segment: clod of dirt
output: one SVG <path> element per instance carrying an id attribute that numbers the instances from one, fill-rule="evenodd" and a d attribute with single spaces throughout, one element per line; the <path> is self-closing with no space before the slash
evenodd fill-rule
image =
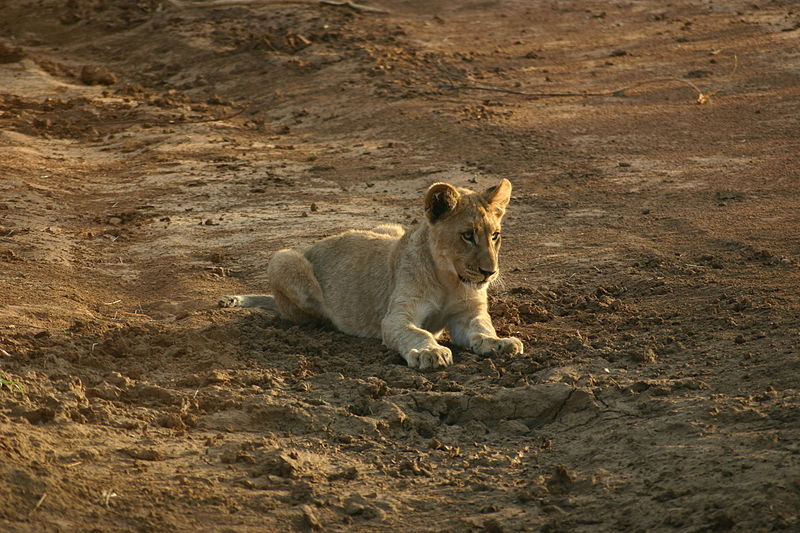
<path id="1" fill-rule="evenodd" d="M 209 372 L 205 379 L 205 385 L 227 383 L 231 379 L 229 374 L 223 371 L 218 369 L 214 369 Z"/>
<path id="2" fill-rule="evenodd" d="M 285 478 L 293 478 L 297 477 L 301 467 L 299 459 L 294 452 L 285 453 L 278 449 L 269 452 L 260 458 L 261 467 L 258 472 L 261 475 L 273 475 Z"/>
<path id="3" fill-rule="evenodd" d="M 358 470 L 354 467 L 350 467 L 343 470 L 333 473 L 328 476 L 328 481 L 344 480 L 351 481 L 356 479 L 359 477 Z"/>
<path id="4" fill-rule="evenodd" d="M 498 433 L 509 435 L 524 435 L 529 434 L 530 430 L 527 425 L 517 420 L 506 420 L 498 424 L 497 428 Z"/>
<path id="5" fill-rule="evenodd" d="M 506 530 L 500 522 L 496 519 L 493 518 L 486 521 L 483 525 L 483 529 L 488 533 L 505 533 Z"/>
<path id="6" fill-rule="evenodd" d="M 318 530 L 322 529 L 322 524 L 311 506 L 307 504 L 303 504 L 301 508 L 304 524 L 308 529 L 314 530 Z"/>
<path id="7" fill-rule="evenodd" d="M 88 85 L 114 85 L 117 81 L 117 76 L 112 72 L 103 66 L 91 65 L 86 65 L 82 67 L 80 74 L 80 80 Z"/>
<path id="8" fill-rule="evenodd" d="M 27 410 L 21 407 L 13 410 L 11 414 L 14 417 L 21 417 L 27 419 L 32 424 L 36 425 L 46 423 L 51 421 L 55 418 L 56 414 L 55 410 L 49 407 L 43 407 L 31 410 Z"/>
<path id="9" fill-rule="evenodd" d="M 161 461 L 166 459 L 165 453 L 155 448 L 147 447 L 132 447 L 119 450 L 123 453 L 135 459 L 149 461 Z"/>
<path id="10" fill-rule="evenodd" d="M 344 511 L 347 515 L 354 516 L 360 516 L 367 519 L 384 519 L 384 512 L 380 509 L 369 502 L 362 496 L 359 494 L 352 494 L 344 501 Z"/>
<path id="11" fill-rule="evenodd" d="M 521 503 L 536 502 L 541 501 L 548 497 L 550 493 L 545 483 L 545 476 L 537 476 L 524 486 L 519 488 L 516 492 L 516 498 Z"/>
<path id="12" fill-rule="evenodd" d="M 544 322 L 550 321 L 553 317 L 549 311 L 543 307 L 532 303 L 526 303 L 519 306 L 519 313 L 520 317 L 525 323 Z"/>
<path id="13" fill-rule="evenodd" d="M 686 73 L 684 77 L 687 78 L 703 78 L 708 77 L 713 75 L 713 71 L 699 69 L 697 70 L 693 70 Z"/>
<path id="14" fill-rule="evenodd" d="M 582 350 L 588 347 L 587 341 L 580 332 L 581 331 L 576 331 L 576 335 L 572 337 L 564 344 L 564 348 L 572 352 L 577 352 Z"/>
<path id="15" fill-rule="evenodd" d="M 7 63 L 11 63 L 21 61 L 25 57 L 25 53 L 20 47 L 16 47 L 9 44 L 4 41 L 0 41 L 0 64 Z"/>
<path id="16" fill-rule="evenodd" d="M 644 347 L 642 351 L 636 355 L 638 355 L 637 359 L 641 362 L 650 364 L 654 363 L 658 361 L 658 356 L 654 350 L 650 347 Z"/>
<path id="17" fill-rule="evenodd" d="M 160 417 L 158 421 L 159 425 L 166 428 L 175 429 L 185 429 L 186 425 L 183 421 L 179 414 L 175 413 L 165 413 Z"/>
<path id="18" fill-rule="evenodd" d="M 398 471 L 401 475 L 411 475 L 425 477 L 431 477 L 432 475 L 431 471 L 421 464 L 419 458 L 412 460 L 406 460 L 400 463 Z"/>
<path id="19" fill-rule="evenodd" d="M 710 531 L 728 531 L 734 528 L 736 521 L 723 511 L 718 511 L 711 516 L 710 523 L 706 526 L 705 530 Z"/>
<path id="20" fill-rule="evenodd" d="M 589 489 L 597 484 L 597 480 L 594 476 L 584 477 L 566 467 L 562 464 L 556 466 L 553 472 L 546 483 L 550 493 L 557 494 L 573 493 Z"/>

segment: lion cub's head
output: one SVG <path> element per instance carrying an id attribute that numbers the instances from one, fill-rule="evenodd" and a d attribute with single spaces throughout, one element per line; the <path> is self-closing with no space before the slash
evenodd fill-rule
<path id="1" fill-rule="evenodd" d="M 471 287 L 484 288 L 499 275 L 498 255 L 501 244 L 501 222 L 510 199 L 511 183 L 504 178 L 499 184 L 480 193 L 443 183 L 435 183 L 428 190 L 425 197 L 425 211 L 431 233 L 432 254 L 439 268 L 454 275 L 463 283 Z"/>

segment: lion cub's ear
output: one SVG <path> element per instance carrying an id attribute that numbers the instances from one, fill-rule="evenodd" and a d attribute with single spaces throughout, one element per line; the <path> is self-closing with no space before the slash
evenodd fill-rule
<path id="1" fill-rule="evenodd" d="M 431 223 L 434 223 L 453 210 L 459 202 L 460 193 L 451 184 L 441 183 L 435 183 L 429 187 L 425 197 L 425 213 Z"/>
<path id="2" fill-rule="evenodd" d="M 498 209 L 503 213 L 510 200 L 512 187 L 511 182 L 507 179 L 503 179 L 499 185 L 491 187 L 484 191 L 482 194 L 483 199 L 490 205 Z"/>

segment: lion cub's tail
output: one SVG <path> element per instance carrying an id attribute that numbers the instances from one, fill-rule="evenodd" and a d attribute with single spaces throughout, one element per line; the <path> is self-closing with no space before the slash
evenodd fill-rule
<path id="1" fill-rule="evenodd" d="M 272 296 L 266 295 L 231 295 L 229 296 L 223 296 L 218 302 L 218 306 L 224 308 L 240 307 L 251 308 L 261 308 L 273 311 L 278 312 L 276 301 Z"/>

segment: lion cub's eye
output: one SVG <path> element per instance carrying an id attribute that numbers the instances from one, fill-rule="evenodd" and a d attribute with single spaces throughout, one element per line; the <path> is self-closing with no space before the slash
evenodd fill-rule
<path id="1" fill-rule="evenodd" d="M 496 232 L 492 234 L 492 240 L 495 241 L 499 240 L 500 236 L 501 236 L 500 232 Z"/>
<path id="2" fill-rule="evenodd" d="M 472 231 L 469 231 L 461 233 L 461 238 L 465 241 L 473 244 L 475 243 L 475 239 L 474 232 Z"/>

